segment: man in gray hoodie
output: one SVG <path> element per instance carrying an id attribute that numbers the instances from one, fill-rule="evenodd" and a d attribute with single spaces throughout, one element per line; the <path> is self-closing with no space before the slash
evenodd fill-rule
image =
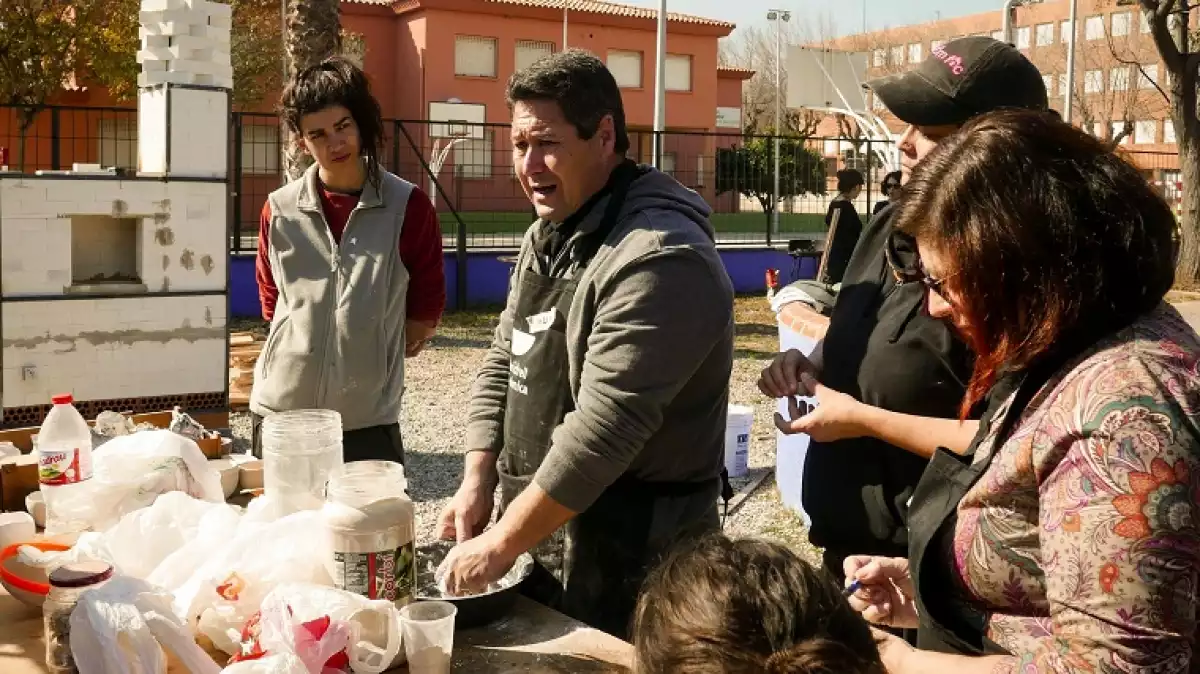
<path id="1" fill-rule="evenodd" d="M 641 579 L 667 546 L 680 537 L 717 529 L 733 336 L 732 285 L 717 253 L 706 201 L 669 176 L 624 158 L 629 145 L 619 87 L 603 62 L 587 52 L 570 50 L 544 58 L 511 78 L 507 88 L 515 173 L 539 216 L 523 241 L 493 344 L 472 389 L 468 415 L 466 467 L 463 482 L 441 518 L 441 537 L 459 541 L 440 569 L 451 592 L 477 591 L 504 574 L 522 552 L 532 551 L 537 563 L 527 588 L 530 596 L 609 633 L 625 638 Z M 488 530 L 496 485 L 501 489 L 501 517 Z"/>

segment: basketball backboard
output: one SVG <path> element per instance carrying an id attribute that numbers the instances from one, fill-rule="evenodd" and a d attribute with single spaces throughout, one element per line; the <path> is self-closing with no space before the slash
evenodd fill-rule
<path id="1" fill-rule="evenodd" d="M 827 109 L 832 108 L 846 110 L 862 115 L 869 113 L 863 85 L 868 62 L 867 54 L 826 49 L 792 46 L 788 48 L 786 64 L 787 80 L 787 107 L 792 108 Z"/>
<path id="2" fill-rule="evenodd" d="M 429 133 L 431 138 L 456 138 L 483 139 L 486 117 L 486 106 L 482 104 L 430 101 L 429 106 L 428 119 L 430 120 Z"/>

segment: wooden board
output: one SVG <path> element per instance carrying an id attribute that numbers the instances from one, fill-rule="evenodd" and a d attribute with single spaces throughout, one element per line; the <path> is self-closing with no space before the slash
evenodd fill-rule
<path id="1" fill-rule="evenodd" d="M 578 674 L 627 672 L 632 660 L 632 645 L 586 626 L 538 603 L 521 597 L 511 616 L 491 625 L 457 633 L 453 661 L 453 671 L 474 674 L 510 673 L 537 674 Z M 0 588 L 0 671 L 4 674 L 45 674 L 42 611 L 23 605 Z M 167 674 L 188 674 L 183 667 L 171 662 Z M 408 671 L 405 666 L 391 671 L 398 674 Z"/>

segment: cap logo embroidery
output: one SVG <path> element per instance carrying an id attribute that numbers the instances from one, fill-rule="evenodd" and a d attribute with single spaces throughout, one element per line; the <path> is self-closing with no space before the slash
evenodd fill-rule
<path id="1" fill-rule="evenodd" d="M 941 45 L 931 52 L 936 58 L 946 64 L 954 75 L 961 76 L 965 71 L 963 60 L 960 56 L 948 53 Z"/>

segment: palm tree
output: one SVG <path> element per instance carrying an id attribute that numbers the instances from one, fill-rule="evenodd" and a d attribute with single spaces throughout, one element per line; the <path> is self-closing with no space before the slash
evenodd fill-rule
<path id="1" fill-rule="evenodd" d="M 287 0 L 285 49 L 288 77 L 341 52 L 341 38 L 339 8 L 339 0 Z M 288 180 L 295 180 L 301 176 L 312 160 L 300 150 L 298 146 L 290 136 L 285 144 L 284 159 L 285 172 Z"/>

